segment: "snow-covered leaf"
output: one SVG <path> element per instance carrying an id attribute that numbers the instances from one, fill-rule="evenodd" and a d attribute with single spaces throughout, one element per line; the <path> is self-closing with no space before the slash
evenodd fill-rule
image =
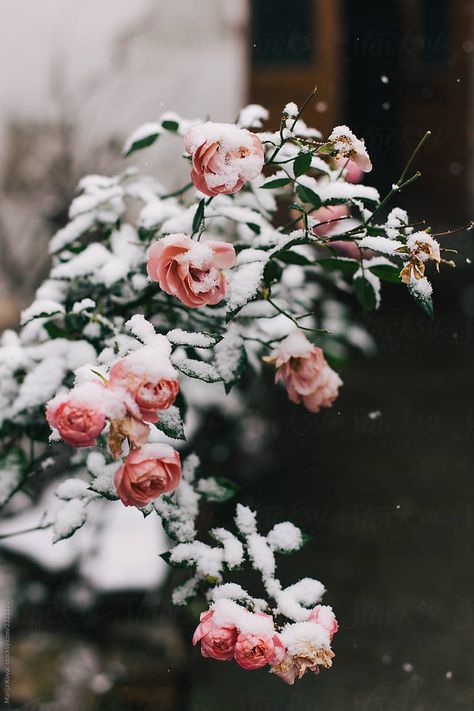
<path id="1" fill-rule="evenodd" d="M 432 287 L 426 277 L 425 278 L 409 283 L 408 288 L 411 295 L 425 314 L 431 318 L 434 316 L 434 311 L 431 294 L 432 294 Z"/>
<path id="2" fill-rule="evenodd" d="M 77 530 L 83 526 L 87 518 L 87 508 L 88 500 L 75 498 L 68 501 L 57 511 L 53 527 L 53 543 L 66 539 L 72 536 Z"/>
<path id="3" fill-rule="evenodd" d="M 260 284 L 265 266 L 269 257 L 262 252 L 260 261 L 254 261 L 242 264 L 233 270 L 230 283 L 230 287 L 226 310 L 226 317 L 228 321 L 235 316 L 241 308 L 247 304 L 256 294 Z M 238 255 L 240 256 L 251 250 L 245 250 Z"/>
<path id="4" fill-rule="evenodd" d="M 124 155 L 127 156 L 138 150 L 142 149 L 151 145 L 155 142 L 162 130 L 162 124 L 155 122 L 150 122 L 144 124 L 133 132 L 129 137 L 125 143 L 123 150 Z"/>
<path id="5" fill-rule="evenodd" d="M 184 430 L 184 424 L 178 407 L 174 405 L 161 412 L 160 411 L 159 420 L 155 425 L 158 429 L 171 438 L 181 440 L 185 440 L 186 438 Z"/>
<path id="6" fill-rule="evenodd" d="M 239 379 L 244 371 L 247 360 L 247 356 L 243 340 L 240 335 L 230 330 L 217 345 L 214 350 L 215 356 L 215 365 L 224 382 L 226 392 L 229 392 L 232 387 Z"/>
<path id="7" fill-rule="evenodd" d="M 191 332 L 178 329 L 173 329 L 166 334 L 169 341 L 174 345 L 190 346 L 196 348 L 210 348 L 216 345 L 221 340 L 222 336 L 219 334 L 213 334 L 201 332 Z"/>
<path id="8" fill-rule="evenodd" d="M 195 359 L 187 358 L 181 358 L 178 360 L 174 360 L 173 365 L 182 373 L 190 377 L 199 379 L 208 382 L 217 382 L 223 379 L 215 367 L 211 364 L 204 361 L 199 361 Z"/>
<path id="9" fill-rule="evenodd" d="M 24 452 L 19 448 L 10 448 L 0 459 L 0 506 L 4 505 L 17 490 L 21 485 L 24 476 L 26 463 Z"/>
<path id="10" fill-rule="evenodd" d="M 197 489 L 200 494 L 209 501 L 222 502 L 226 501 L 232 498 L 240 489 L 239 485 L 227 478 L 223 477 L 208 477 L 210 478 L 200 479 L 197 486 Z"/>

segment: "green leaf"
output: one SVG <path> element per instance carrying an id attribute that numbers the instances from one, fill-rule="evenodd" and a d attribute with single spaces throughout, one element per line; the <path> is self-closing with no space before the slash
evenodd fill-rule
<path id="1" fill-rule="evenodd" d="M 155 142 L 159 135 L 159 131 L 151 133 L 144 137 L 137 140 L 133 141 L 130 147 L 125 154 L 125 158 L 129 156 L 136 151 L 147 147 L 151 145 Z"/>
<path id="2" fill-rule="evenodd" d="M 395 283 L 401 283 L 400 273 L 400 269 L 393 265 L 382 264 L 377 266 L 369 267 L 370 272 L 379 278 L 385 281 Z"/>
<path id="3" fill-rule="evenodd" d="M 280 265 L 278 265 L 276 261 L 270 260 L 266 265 L 263 272 L 263 282 L 266 287 L 268 287 L 274 282 L 279 280 L 282 273 L 282 269 Z"/>
<path id="4" fill-rule="evenodd" d="M 205 200 L 201 199 L 196 210 L 194 217 L 193 216 L 192 229 L 193 233 L 197 233 L 199 230 L 202 221 L 204 217 Z"/>
<path id="5" fill-rule="evenodd" d="M 260 226 L 254 223 L 246 223 L 249 228 L 256 234 L 258 235 L 261 233 L 261 229 Z"/>
<path id="6" fill-rule="evenodd" d="M 11 447 L 0 459 L 0 506 L 4 506 L 13 495 L 21 486 L 24 480 L 26 469 L 26 458 L 22 449 L 18 447 Z"/>
<path id="7" fill-rule="evenodd" d="M 278 178 L 265 183 L 259 187 L 263 189 L 270 189 L 282 187 L 288 185 L 292 182 L 292 180 L 288 178 Z"/>
<path id="8" fill-rule="evenodd" d="M 277 259 L 285 263 L 289 264 L 293 264 L 305 266 L 314 264 L 314 262 L 310 260 L 305 256 L 293 251 L 288 250 L 284 250 L 274 255 Z"/>
<path id="9" fill-rule="evenodd" d="M 360 267 L 360 263 L 358 261 L 347 258 L 340 258 L 334 257 L 332 258 L 328 258 L 322 259 L 317 261 L 317 265 L 318 264 L 329 271 L 340 271 L 344 273 L 354 274 Z"/>
<path id="10" fill-rule="evenodd" d="M 307 172 L 311 165 L 312 157 L 312 153 L 302 153 L 298 155 L 293 164 L 294 171 L 295 177 L 299 177 Z"/>
<path id="11" fill-rule="evenodd" d="M 234 497 L 241 487 L 233 481 L 225 477 L 211 477 L 204 479 L 200 479 L 197 486 L 197 490 L 203 497 L 209 501 L 220 502 L 224 502 Z"/>
<path id="12" fill-rule="evenodd" d="M 319 208 L 322 204 L 321 199 L 312 189 L 306 186 L 299 184 L 296 189 L 297 194 L 301 201 L 307 203 L 311 205 L 315 208 Z"/>
<path id="13" fill-rule="evenodd" d="M 178 130 L 179 126 L 178 122 L 176 121 L 171 120 L 167 119 L 169 120 L 163 120 L 161 124 L 164 129 L 172 132 L 176 132 Z"/>
<path id="14" fill-rule="evenodd" d="M 181 440 L 186 440 L 183 420 L 179 409 L 174 405 L 159 413 L 159 421 L 155 423 L 156 428 L 161 431 L 170 438 Z"/>
<path id="15" fill-rule="evenodd" d="M 210 363 L 189 358 L 183 358 L 178 361 L 174 361 L 173 364 L 179 371 L 186 375 L 209 383 L 222 381 L 222 378 L 215 367 Z"/>
<path id="16" fill-rule="evenodd" d="M 329 155 L 333 153 L 334 151 L 334 145 L 330 142 L 327 143 L 320 146 L 319 147 L 317 152 L 320 153 Z"/>
<path id="17" fill-rule="evenodd" d="M 374 310 L 375 310 L 377 301 L 375 292 L 372 286 L 368 280 L 362 277 L 358 277 L 353 283 L 356 296 L 363 309 L 365 315 Z"/>
<path id="18" fill-rule="evenodd" d="M 49 321 L 42 326 L 46 331 L 48 335 L 51 339 L 59 338 L 63 338 L 67 336 L 67 331 L 59 326 L 53 321 Z"/>

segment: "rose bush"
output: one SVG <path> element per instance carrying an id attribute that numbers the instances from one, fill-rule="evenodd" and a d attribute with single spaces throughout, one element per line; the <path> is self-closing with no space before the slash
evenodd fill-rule
<path id="1" fill-rule="evenodd" d="M 259 528 L 256 511 L 238 503 L 234 529 L 199 530 L 199 508 L 204 501 L 227 501 L 237 489 L 231 480 L 204 476 L 192 447 L 207 408 L 222 405 L 228 396 L 235 416 L 244 423 L 248 381 L 252 376 L 282 382 L 290 402 L 315 413 L 334 404 L 343 383 L 338 371 L 354 349 L 371 350 L 371 339 L 357 321 L 380 306 L 384 281 L 404 287 L 428 316 L 434 312 L 429 270 L 443 263 L 443 248 L 429 229 L 415 231 L 405 210 L 387 204 L 419 176 L 407 174 L 411 160 L 387 196 L 360 181 L 372 166 L 366 147 L 346 126 L 337 126 L 326 138 L 305 123 L 294 102 L 284 108 L 278 130 L 261 130 L 268 113 L 257 104 L 243 110 L 236 125 L 187 121 L 170 113 L 132 133 L 123 150 L 128 156 L 168 137 L 177 139 L 177 158 L 184 150 L 191 158 L 190 181 L 180 189 L 170 189 L 129 169 L 114 177 L 91 175 L 83 179 L 69 212 L 70 222 L 51 239 L 52 268 L 34 303 L 23 312 L 21 332 L 5 332 L 0 343 L 0 432 L 3 443 L 0 506 L 14 515 L 13 499 L 48 462 L 64 455 L 64 444 L 76 449 L 70 460 L 74 476 L 62 482 L 56 492 L 62 506 L 39 521 L 38 528 L 52 528 L 54 543 L 68 538 L 87 523 L 89 509 L 111 499 L 159 517 L 170 540 L 170 550 L 162 553 L 169 566 L 189 568 L 189 577 L 172 592 L 173 603 L 181 606 L 199 594 L 204 608 L 192 642 L 201 644 L 202 655 L 253 670 L 265 667 L 291 685 L 308 671 L 332 666 L 331 642 L 339 626 L 330 607 L 320 605 L 325 586 L 308 576 L 284 587 L 277 574 L 277 556 L 298 551 L 306 540 L 302 530 L 286 521 L 263 533 Z M 233 581 L 233 571 L 249 565 L 265 596 L 259 598 Z M 359 316 L 347 305 L 351 294 Z"/>

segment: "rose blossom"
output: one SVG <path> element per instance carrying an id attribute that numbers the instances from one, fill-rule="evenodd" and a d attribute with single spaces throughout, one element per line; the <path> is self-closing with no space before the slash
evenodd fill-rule
<path id="1" fill-rule="evenodd" d="M 149 250 L 147 269 L 148 274 L 151 279 L 158 282 L 162 290 L 177 298 L 186 305 L 192 308 L 219 303 L 225 296 L 228 283 L 223 270 L 234 266 L 236 258 L 233 246 L 225 242 L 210 240 L 201 243 L 193 240 L 185 234 L 172 234 L 154 243 Z"/>
<path id="2" fill-rule="evenodd" d="M 101 391 L 105 388 L 100 385 L 92 386 L 90 383 L 87 389 L 81 388 L 72 389 L 67 395 L 60 395 L 52 399 L 46 406 L 46 419 L 51 427 L 57 429 L 63 441 L 74 447 L 88 447 L 96 444 L 96 440 L 105 425 L 105 414 L 101 406 Z"/>
<path id="3" fill-rule="evenodd" d="M 207 122 L 189 129 L 185 137 L 185 149 L 192 157 L 193 168 L 191 174 L 192 182 L 199 191 L 208 196 L 214 196 L 221 193 L 231 194 L 240 190 L 246 181 L 251 180 L 261 173 L 264 161 L 264 154 L 261 142 L 257 135 L 231 124 Z"/>
<path id="4" fill-rule="evenodd" d="M 332 658 L 335 656 L 331 649 L 324 647 L 316 648 L 308 642 L 306 646 L 306 651 L 296 654 L 285 653 L 282 661 L 273 666 L 270 671 L 278 676 L 284 681 L 290 685 L 294 684 L 295 678 L 301 679 L 308 669 L 317 675 L 319 672 L 319 666 L 329 669 L 332 665 Z"/>
<path id="5" fill-rule="evenodd" d="M 213 618 L 215 613 L 211 610 L 201 613 L 200 622 L 193 636 L 193 645 L 200 641 L 201 643 L 201 652 L 204 657 L 209 657 L 217 660 L 228 661 L 234 657 L 234 650 L 238 634 L 236 627 L 232 624 L 228 624 L 220 626 L 215 623 Z"/>
<path id="6" fill-rule="evenodd" d="M 169 377 L 161 377 L 166 372 L 161 373 L 159 368 L 154 367 L 155 373 L 148 371 L 146 362 L 139 362 L 144 357 L 138 351 L 124 358 L 112 366 L 109 377 L 111 386 L 123 388 L 131 395 L 143 420 L 154 423 L 159 420 L 158 411 L 169 408 L 174 402 L 179 391 L 179 384 L 176 378 L 173 378 L 173 370 L 167 362 L 169 373 L 165 374 Z"/>
<path id="7" fill-rule="evenodd" d="M 346 125 L 341 125 L 334 128 L 328 140 L 333 146 L 337 159 L 350 159 L 364 172 L 371 172 L 372 166 L 364 141 L 356 137 L 350 129 Z"/>
<path id="8" fill-rule="evenodd" d="M 329 633 L 330 639 L 331 641 L 334 635 L 338 630 L 339 626 L 331 606 L 324 605 L 318 605 L 310 612 L 309 621 L 314 622 L 325 628 Z"/>
<path id="9" fill-rule="evenodd" d="M 338 389 L 343 384 L 337 373 L 330 368 L 325 359 L 322 349 L 311 344 L 302 331 L 296 330 L 281 342 L 279 346 L 269 357 L 264 357 L 265 361 L 276 366 L 275 382 L 283 379 L 290 401 L 297 403 L 302 403 L 310 412 L 317 412 L 323 407 L 330 407 L 338 394 Z"/>
<path id="10" fill-rule="evenodd" d="M 127 438 L 132 447 L 139 447 L 145 444 L 148 439 L 150 428 L 145 423 L 130 415 L 125 415 L 124 417 L 111 421 L 110 428 L 107 439 L 108 446 L 114 459 L 118 458 L 120 454 L 123 441 Z"/>
<path id="11" fill-rule="evenodd" d="M 121 467 L 115 473 L 115 485 L 119 496 L 125 506 L 132 506 L 143 507 L 162 494 L 174 490 L 178 486 L 181 474 L 181 466 L 179 454 L 170 446 L 166 444 L 146 444 L 139 448 L 132 450 Z"/>
<path id="12" fill-rule="evenodd" d="M 340 170 L 344 169 L 345 173 L 345 178 L 347 182 L 354 184 L 361 182 L 363 175 L 363 171 L 355 161 L 345 158 L 341 158 L 336 160 L 336 168 Z"/>
<path id="13" fill-rule="evenodd" d="M 257 633 L 247 632 L 241 632 L 238 636 L 235 644 L 234 657 L 236 662 L 243 668 L 249 670 L 253 670 L 258 669 L 268 664 L 279 664 L 283 658 L 285 652 L 285 648 L 278 635 L 268 636 Z"/>
<path id="14" fill-rule="evenodd" d="M 321 238 L 329 235 L 337 224 L 339 224 L 336 220 L 344 221 L 344 220 L 349 214 L 349 209 L 347 205 L 342 204 L 331 206 L 318 208 L 316 211 L 312 212 L 312 216 L 321 223 L 325 223 L 327 224 L 316 225 L 312 228 L 312 232 Z M 328 222 L 331 220 L 335 220 L 332 222 Z"/>

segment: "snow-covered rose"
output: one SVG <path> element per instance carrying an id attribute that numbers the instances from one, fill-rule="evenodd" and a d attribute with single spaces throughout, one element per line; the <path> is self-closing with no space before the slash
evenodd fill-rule
<path id="1" fill-rule="evenodd" d="M 339 630 L 339 626 L 334 613 L 331 607 L 326 605 L 318 605 L 310 612 L 309 621 L 314 622 L 325 628 L 329 632 L 330 640 L 332 640 L 333 636 Z"/>
<path id="2" fill-rule="evenodd" d="M 344 169 L 345 173 L 345 177 L 346 181 L 352 184 L 356 184 L 361 182 L 363 175 L 363 171 L 355 161 L 345 158 L 341 158 L 336 160 L 336 165 L 339 170 Z"/>
<path id="3" fill-rule="evenodd" d="M 232 624 L 228 624 L 221 626 L 217 625 L 214 621 L 214 612 L 209 610 L 200 614 L 200 622 L 194 634 L 192 642 L 194 646 L 201 641 L 201 652 L 204 657 L 209 657 L 217 660 L 226 661 L 232 660 L 234 656 L 234 650 L 238 634 L 236 627 Z"/>
<path id="4" fill-rule="evenodd" d="M 364 141 L 356 137 L 350 129 L 345 124 L 334 128 L 328 139 L 329 142 L 333 144 L 334 151 L 338 159 L 350 159 L 364 172 L 371 172 L 372 166 Z"/>
<path id="5" fill-rule="evenodd" d="M 207 122 L 207 123 L 192 127 L 185 136 L 185 149 L 192 157 L 193 166 L 191 174 L 191 178 L 195 186 L 199 191 L 208 196 L 214 196 L 221 193 L 230 194 L 237 192 L 242 188 L 245 182 L 251 180 L 260 174 L 264 164 L 264 154 L 261 142 L 257 135 L 231 124 Z"/>
<path id="6" fill-rule="evenodd" d="M 178 452 L 166 444 L 146 444 L 139 448 L 132 450 L 122 465 L 115 474 L 115 486 L 122 503 L 126 506 L 144 507 L 151 501 L 162 494 L 176 489 L 180 481 L 181 473 L 181 464 Z"/>
<path id="7" fill-rule="evenodd" d="M 157 281 L 163 291 L 178 298 L 182 303 L 192 308 L 219 303 L 225 296 L 228 284 L 226 276 L 222 270 L 235 266 L 236 255 L 232 245 L 218 240 L 209 240 L 205 242 L 198 242 L 183 234 L 172 234 L 154 243 L 150 248 L 147 266 L 148 274 L 153 281 Z"/>
<path id="8" fill-rule="evenodd" d="M 325 359 L 322 349 L 311 344 L 302 331 L 295 330 L 281 342 L 278 348 L 274 350 L 270 356 L 263 358 L 266 362 L 274 364 L 276 368 L 275 382 L 282 380 L 287 390 L 288 396 L 292 402 L 301 403 L 311 412 L 317 412 L 323 407 L 330 407 L 338 394 L 338 389 L 343 384 L 337 373 L 330 368 Z"/>
<path id="9" fill-rule="evenodd" d="M 179 384 L 177 379 L 172 377 L 172 370 L 166 378 L 166 370 L 155 369 L 155 373 L 150 373 L 146 368 L 146 362 L 141 368 L 139 352 L 135 352 L 124 358 L 112 366 L 109 377 L 111 386 L 125 389 L 132 397 L 139 410 L 141 417 L 148 422 L 157 422 L 159 418 L 158 411 L 169 408 L 174 402 L 179 391 Z M 170 369 L 170 364 L 166 363 L 165 365 Z M 159 360 L 157 354 L 155 360 Z"/>
<path id="10" fill-rule="evenodd" d="M 441 252 L 439 242 L 426 232 L 422 231 L 418 231 L 409 236 L 407 240 L 406 247 L 410 255 L 410 259 L 402 269 L 400 275 L 403 283 L 410 284 L 411 281 L 422 279 L 425 273 L 425 262 L 429 260 L 434 261 L 438 270 L 441 262 Z"/>
<path id="11" fill-rule="evenodd" d="M 97 385 L 96 388 L 88 387 L 85 393 L 78 388 L 67 393 L 69 394 L 57 396 L 46 405 L 46 418 L 50 426 L 58 431 L 63 441 L 74 447 L 89 447 L 94 445 L 105 424 L 106 417 L 101 405 L 100 390 L 105 390 L 105 386 Z M 97 397 L 92 397 L 95 392 Z"/>

